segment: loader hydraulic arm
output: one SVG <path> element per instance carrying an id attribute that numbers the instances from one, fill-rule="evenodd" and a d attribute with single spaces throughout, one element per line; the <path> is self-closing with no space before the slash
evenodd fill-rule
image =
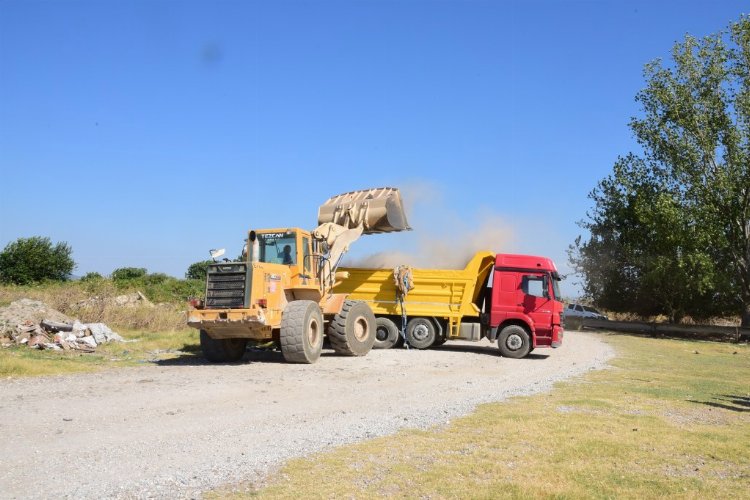
<path id="1" fill-rule="evenodd" d="M 311 234 L 326 250 L 325 258 L 321 261 L 320 272 L 321 287 L 328 288 L 333 286 L 335 274 L 343 256 L 349 249 L 350 245 L 364 234 L 372 234 L 402 231 L 411 229 L 407 223 L 399 191 L 395 188 L 385 187 L 351 192 L 332 197 L 319 207 L 318 226 Z"/>

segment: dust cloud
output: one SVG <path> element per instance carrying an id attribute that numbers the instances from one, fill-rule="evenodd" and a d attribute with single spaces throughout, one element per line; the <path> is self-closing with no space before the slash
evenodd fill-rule
<path id="1" fill-rule="evenodd" d="M 463 269 L 476 252 L 485 250 L 496 253 L 513 252 L 516 245 L 516 231 L 504 218 L 486 208 L 477 213 L 460 214 L 457 210 L 450 208 L 441 191 L 432 185 L 420 183 L 401 187 L 407 218 L 414 231 L 414 241 L 407 247 L 402 246 L 399 251 L 384 251 L 358 258 L 349 259 L 344 262 L 344 266 L 370 268 L 391 268 L 404 264 L 419 268 Z"/>

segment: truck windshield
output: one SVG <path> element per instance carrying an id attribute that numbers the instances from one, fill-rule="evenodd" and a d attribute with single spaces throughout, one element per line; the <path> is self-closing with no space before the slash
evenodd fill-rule
<path id="1" fill-rule="evenodd" d="M 280 233 L 261 233 L 257 235 L 259 243 L 259 247 L 260 253 L 259 258 L 260 262 L 289 265 L 297 263 L 296 233 L 292 232 L 284 232 Z"/>

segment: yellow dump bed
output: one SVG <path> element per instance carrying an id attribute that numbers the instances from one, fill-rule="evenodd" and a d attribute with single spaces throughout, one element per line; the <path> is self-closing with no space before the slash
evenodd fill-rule
<path id="1" fill-rule="evenodd" d="M 475 304 L 479 300 L 479 296 L 495 261 L 495 254 L 488 252 L 478 252 L 463 270 L 419 269 L 412 269 L 414 288 L 409 291 L 403 304 L 409 317 L 421 316 L 448 319 L 451 326 L 460 323 L 462 317 L 478 317 L 480 311 Z M 387 315 L 401 316 L 402 312 L 398 303 L 393 273 L 393 269 L 340 268 L 339 270 L 348 272 L 350 276 L 334 289 L 336 293 L 349 293 L 351 299 L 366 301 L 376 316 Z"/>

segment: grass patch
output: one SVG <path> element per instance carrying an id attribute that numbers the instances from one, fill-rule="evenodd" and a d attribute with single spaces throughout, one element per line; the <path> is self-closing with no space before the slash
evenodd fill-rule
<path id="1" fill-rule="evenodd" d="M 687 498 L 747 498 L 750 487 L 750 349 L 747 345 L 655 339 L 613 334 L 606 338 L 619 352 L 610 369 L 590 373 L 581 379 L 557 384 L 553 392 L 479 407 L 473 415 L 457 419 L 444 428 L 431 431 L 406 430 L 390 436 L 291 461 L 259 491 L 248 485 L 244 493 L 214 492 L 219 496 L 278 498 L 355 498 L 379 496 L 438 498 L 533 498 L 638 498 L 664 496 Z"/>
<path id="2" fill-rule="evenodd" d="M 16 377 L 50 375 L 95 371 L 106 368 L 133 366 L 192 354 L 197 356 L 200 352 L 198 330 L 185 328 L 180 330 L 164 331 L 117 330 L 124 337 L 135 342 L 118 343 L 114 342 L 98 346 L 95 353 L 82 353 L 75 351 L 57 351 L 30 349 L 25 346 L 12 347 L 0 350 L 0 377 Z"/>

